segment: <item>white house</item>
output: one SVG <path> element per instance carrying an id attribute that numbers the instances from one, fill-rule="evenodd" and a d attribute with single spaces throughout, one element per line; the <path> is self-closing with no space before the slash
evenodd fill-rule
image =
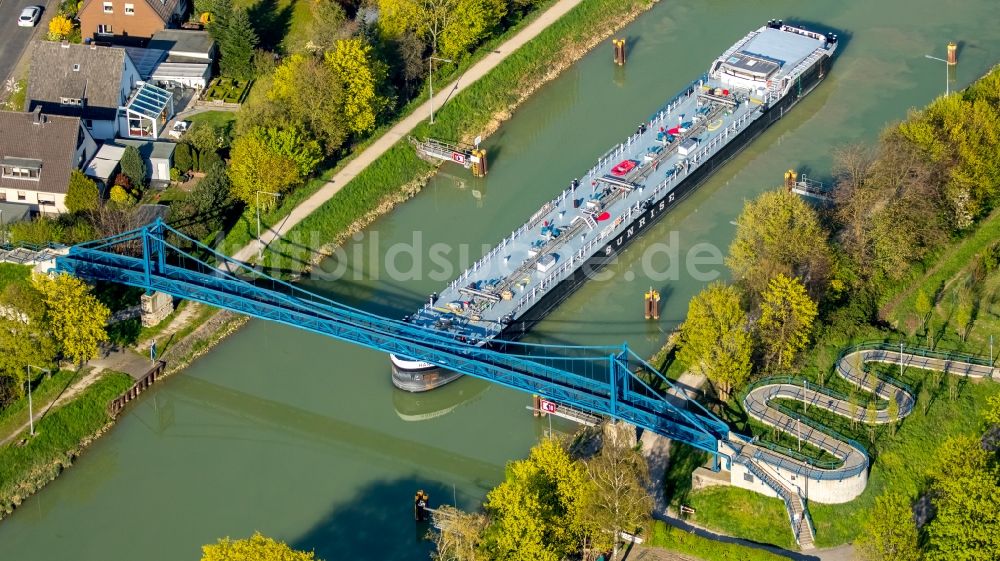
<path id="1" fill-rule="evenodd" d="M 37 109 L 31 113 L 0 111 L 0 201 L 31 212 L 48 213 L 66 212 L 65 200 L 71 171 L 82 168 L 97 153 L 97 144 L 79 118 L 47 115 Z"/>
<path id="2" fill-rule="evenodd" d="M 119 109 L 127 103 L 131 94 L 140 82 L 140 76 L 135 65 L 125 50 L 121 48 L 42 41 L 35 41 L 33 47 L 26 96 L 26 111 L 41 107 L 44 114 L 79 117 L 95 139 L 110 140 L 121 134 L 119 126 Z"/>

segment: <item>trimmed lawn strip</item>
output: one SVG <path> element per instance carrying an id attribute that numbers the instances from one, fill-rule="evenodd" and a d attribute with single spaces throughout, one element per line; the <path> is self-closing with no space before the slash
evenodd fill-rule
<path id="1" fill-rule="evenodd" d="M 47 379 L 44 378 L 44 374 L 33 370 L 32 374 L 37 374 L 43 378 L 32 390 L 32 403 L 36 419 L 43 411 L 46 404 L 57 396 L 78 377 L 76 372 L 69 370 L 59 370 Z M 28 422 L 28 400 L 26 395 L 0 409 L 0 439 L 4 438 L 22 424 Z M 80 372 L 81 377 L 86 374 L 87 369 Z"/>
<path id="2" fill-rule="evenodd" d="M 670 551 L 693 556 L 706 561 L 787 561 L 787 558 L 765 551 L 737 544 L 720 542 L 683 531 L 658 520 L 654 521 L 649 543 L 655 547 L 660 547 Z"/>
<path id="3" fill-rule="evenodd" d="M 73 401 L 51 411 L 36 424 L 36 436 L 24 446 L 9 445 L 0 449 L 0 512 L 9 510 L 14 504 L 57 475 L 63 467 L 69 465 L 83 442 L 97 432 L 111 420 L 106 411 L 108 403 L 132 385 L 134 381 L 127 374 L 107 372 Z"/>

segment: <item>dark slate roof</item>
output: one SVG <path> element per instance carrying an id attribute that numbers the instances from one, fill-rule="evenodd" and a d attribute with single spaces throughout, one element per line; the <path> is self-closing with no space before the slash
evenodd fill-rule
<path id="1" fill-rule="evenodd" d="M 54 193 L 66 193 L 70 172 L 76 167 L 74 162 L 81 126 L 79 118 L 47 115 L 39 113 L 29 113 L 0 111 L 0 161 L 31 160 L 42 163 L 38 181 L 4 178 L 0 176 L 0 187 L 6 188 Z"/>
<path id="2" fill-rule="evenodd" d="M 127 52 L 120 48 L 92 46 L 77 44 L 36 41 L 33 48 L 26 95 L 26 110 L 31 111 L 40 105 L 45 113 L 100 119 L 112 119 L 121 103 L 120 90 Z M 80 108 L 62 106 L 60 101 L 63 97 L 84 99 L 84 106 Z"/>

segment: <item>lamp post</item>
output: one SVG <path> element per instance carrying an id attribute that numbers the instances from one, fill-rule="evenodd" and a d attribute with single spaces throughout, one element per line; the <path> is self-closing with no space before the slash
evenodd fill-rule
<path id="1" fill-rule="evenodd" d="M 261 237 L 260 205 L 260 200 L 259 195 L 262 193 L 272 196 L 276 199 L 280 197 L 280 194 L 271 192 L 258 190 L 255 194 L 256 198 L 256 213 L 257 231 L 258 253 L 258 264 L 262 259 L 263 248 L 264 246 Z"/>
<path id="2" fill-rule="evenodd" d="M 450 63 L 455 61 L 449 59 L 432 56 L 430 56 L 428 60 L 429 68 L 429 92 L 430 114 L 430 120 L 429 122 L 432 126 L 434 123 L 433 89 L 433 61 L 449 62 Z"/>
<path id="3" fill-rule="evenodd" d="M 30 437 L 35 435 L 33 420 L 33 409 L 31 393 L 31 383 L 30 376 L 31 368 L 35 368 L 47 374 L 50 374 L 51 370 L 32 365 L 26 365 L 27 380 L 26 378 L 29 409 L 29 417 Z"/>
<path id="4" fill-rule="evenodd" d="M 940 58 L 929 55 L 924 55 L 928 59 L 939 61 L 945 63 L 946 75 L 946 79 L 945 83 L 946 87 L 946 97 L 950 95 L 949 72 L 949 62 L 945 59 Z"/>

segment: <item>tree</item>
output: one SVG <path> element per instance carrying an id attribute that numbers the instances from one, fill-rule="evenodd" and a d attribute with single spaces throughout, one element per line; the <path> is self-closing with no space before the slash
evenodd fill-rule
<path id="1" fill-rule="evenodd" d="M 396 38 L 408 31 L 416 32 L 421 38 L 428 38 L 433 54 L 437 54 L 440 36 L 453 22 L 455 12 L 460 0 L 378 0 L 379 14 L 378 24 L 381 32 L 387 37 Z"/>
<path id="2" fill-rule="evenodd" d="M 221 539 L 218 543 L 202 546 L 202 561 L 315 561 L 314 552 L 306 552 L 292 549 L 287 544 L 262 535 L 256 531 L 250 538 L 239 540 L 232 540 L 228 538 Z"/>
<path id="3" fill-rule="evenodd" d="M 85 282 L 63 273 L 55 276 L 37 275 L 33 279 L 35 288 L 43 295 L 45 301 L 52 332 L 56 340 L 61 342 L 64 357 L 77 364 L 82 364 L 98 355 L 100 344 L 108 340 L 105 328 L 110 316 L 108 308 L 93 296 Z"/>
<path id="4" fill-rule="evenodd" d="M 994 394 L 987 399 L 987 406 L 983 415 L 984 419 L 988 424 L 995 425 L 1000 425 L 1000 394 Z"/>
<path id="5" fill-rule="evenodd" d="M 434 525 L 440 529 L 436 532 L 431 532 L 430 538 L 434 541 L 436 548 L 431 557 L 437 561 L 485 561 L 489 559 L 479 550 L 488 522 L 485 516 L 480 513 L 467 513 L 448 505 L 442 505 L 433 513 Z"/>
<path id="6" fill-rule="evenodd" d="M 226 39 L 230 21 L 233 15 L 234 9 L 232 5 L 232 0 L 200 0 L 205 3 L 200 7 L 195 9 L 204 10 L 210 14 L 208 25 L 208 30 L 213 39 L 221 46 Z"/>
<path id="7" fill-rule="evenodd" d="M 584 515 L 594 527 L 600 531 L 596 535 L 610 538 L 613 560 L 617 559 L 621 542 L 620 537 L 622 532 L 634 533 L 648 522 L 653 506 L 653 501 L 647 490 L 649 486 L 649 477 L 647 463 L 640 453 L 619 439 L 605 439 L 601 452 L 586 463 L 588 474 L 593 484 L 584 506 Z"/>
<path id="8" fill-rule="evenodd" d="M 335 41 L 343 36 L 342 28 L 347 20 L 347 16 L 341 4 L 335 0 L 311 0 L 310 5 L 312 18 L 307 28 L 308 39 L 305 45 L 305 50 L 324 52 L 333 47 Z"/>
<path id="9" fill-rule="evenodd" d="M 130 192 L 120 185 L 115 185 L 110 189 L 109 197 L 111 201 L 120 207 L 129 207 L 135 204 L 137 200 Z"/>
<path id="10" fill-rule="evenodd" d="M 49 40 L 60 41 L 66 39 L 73 31 L 74 26 L 71 19 L 62 14 L 57 14 L 50 20 L 48 28 L 49 30 Z"/>
<path id="11" fill-rule="evenodd" d="M 965 341 L 973 318 L 973 309 L 972 296 L 966 291 L 962 291 L 959 297 L 953 313 L 954 328 L 957 334 Z"/>
<path id="12" fill-rule="evenodd" d="M 816 212 L 796 194 L 782 190 L 764 193 L 754 201 L 747 202 L 736 222 L 737 228 L 726 262 L 735 279 L 742 283 L 755 299 L 766 290 L 771 279 L 779 274 L 808 280 L 807 290 L 817 301 L 827 286 L 832 273 L 832 256 L 827 233 L 821 226 Z"/>
<path id="13" fill-rule="evenodd" d="M 140 191 L 145 184 L 147 176 L 147 169 L 143 158 L 135 146 L 127 146 L 123 152 L 122 157 L 120 162 L 122 174 L 129 179 L 131 186 Z"/>
<path id="14" fill-rule="evenodd" d="M 874 444 L 877 426 L 876 423 L 878 418 L 877 413 L 876 403 L 874 399 L 868 401 L 865 413 L 865 420 L 869 433 L 869 441 Z"/>
<path id="15" fill-rule="evenodd" d="M 985 451 L 977 438 L 969 436 L 957 436 L 946 440 L 934 454 L 935 462 L 929 472 L 932 501 L 936 512 L 934 517 L 926 526 L 928 549 L 926 557 L 928 561 L 986 561 L 1000 558 L 1000 473 L 996 458 Z"/>
<path id="16" fill-rule="evenodd" d="M 191 153 L 191 146 L 187 143 L 182 142 L 177 144 L 174 154 L 174 167 L 182 172 L 186 172 L 194 168 Z"/>
<path id="17" fill-rule="evenodd" d="M 693 370 L 706 376 L 717 388 L 722 400 L 728 400 L 733 389 L 742 386 L 749 377 L 751 369 L 752 340 L 748 327 L 748 320 L 740 301 L 740 296 L 735 287 L 716 282 L 710 285 L 690 301 L 687 316 L 681 330 L 679 358 Z"/>
<path id="18" fill-rule="evenodd" d="M 891 434 L 895 435 L 899 418 L 900 412 L 898 400 L 899 398 L 899 392 L 893 391 L 889 399 L 887 410 L 887 414 L 890 425 Z"/>
<path id="19" fill-rule="evenodd" d="M 485 535 L 483 545 L 495 561 L 558 561 L 576 549 L 586 531 L 582 524 L 582 508 L 591 483 L 582 464 L 573 461 L 563 446 L 555 439 L 545 439 L 532 449 L 528 459 L 508 463 L 506 480 L 488 493 L 485 506 L 493 521 Z"/>
<path id="20" fill-rule="evenodd" d="M 868 517 L 856 542 L 862 561 L 920 561 L 921 553 L 918 543 L 918 534 L 909 501 L 901 494 L 886 493 L 876 498 L 875 504 Z"/>
<path id="21" fill-rule="evenodd" d="M 70 212 L 82 212 L 96 209 L 100 202 L 100 193 L 94 181 L 84 175 L 81 171 L 74 169 L 71 173 L 67 189 L 65 204 L 67 208 Z"/>
<path id="22" fill-rule="evenodd" d="M 470 52 L 485 39 L 494 33 L 507 13 L 507 2 L 503 0 L 458 0 L 453 16 L 441 34 L 440 43 L 441 52 L 447 58 L 457 58 Z"/>
<path id="23" fill-rule="evenodd" d="M 373 55 L 372 47 L 362 39 L 356 37 L 336 41 L 333 50 L 325 54 L 325 61 L 343 86 L 343 111 L 349 131 L 358 134 L 367 133 L 374 129 L 380 115 L 389 105 L 389 100 L 378 92 L 384 87 L 388 67 Z"/>
<path id="24" fill-rule="evenodd" d="M 933 304 L 927 293 L 921 288 L 918 292 L 915 299 L 914 308 L 921 322 L 921 326 L 926 332 L 927 323 L 930 313 L 933 309 Z"/>
<path id="25" fill-rule="evenodd" d="M 47 309 L 42 294 L 27 283 L 13 283 L 8 285 L 0 295 L 0 309 L 4 310 L 0 315 L 0 376 L 11 378 L 16 395 L 23 395 L 26 380 L 30 378 L 28 370 L 29 365 L 44 367 L 54 363 L 58 349 L 57 341 L 50 332 Z"/>
<path id="26" fill-rule="evenodd" d="M 344 88 L 340 79 L 331 66 L 311 56 L 297 54 L 285 58 L 275 72 L 264 97 L 252 94 L 246 105 L 246 113 L 241 110 L 236 127 L 244 134 L 256 126 L 279 127 L 298 126 L 321 143 L 325 154 L 330 155 L 341 147 L 349 134 L 348 120 L 343 111 Z"/>
<path id="27" fill-rule="evenodd" d="M 770 281 L 762 297 L 761 315 L 757 325 L 765 351 L 767 367 L 790 368 L 796 356 L 809 341 L 818 311 L 816 304 L 806 292 L 805 288 L 799 280 L 780 273 Z"/>
<path id="28" fill-rule="evenodd" d="M 233 145 L 228 173 L 231 181 L 231 194 L 252 207 L 257 205 L 259 191 L 281 193 L 297 184 L 301 178 L 299 165 L 290 157 L 277 151 L 269 143 L 266 133 L 260 129 L 256 129 L 254 133 L 237 138 Z M 260 205 L 268 209 L 274 202 L 272 196 L 268 195 L 260 199 Z"/>
<path id="29" fill-rule="evenodd" d="M 238 8 L 233 10 L 231 14 L 227 19 L 221 38 L 218 39 L 220 43 L 220 71 L 226 76 L 240 80 L 248 80 L 253 78 L 253 66 L 252 61 L 255 49 L 259 40 L 247 13 L 246 9 Z"/>

